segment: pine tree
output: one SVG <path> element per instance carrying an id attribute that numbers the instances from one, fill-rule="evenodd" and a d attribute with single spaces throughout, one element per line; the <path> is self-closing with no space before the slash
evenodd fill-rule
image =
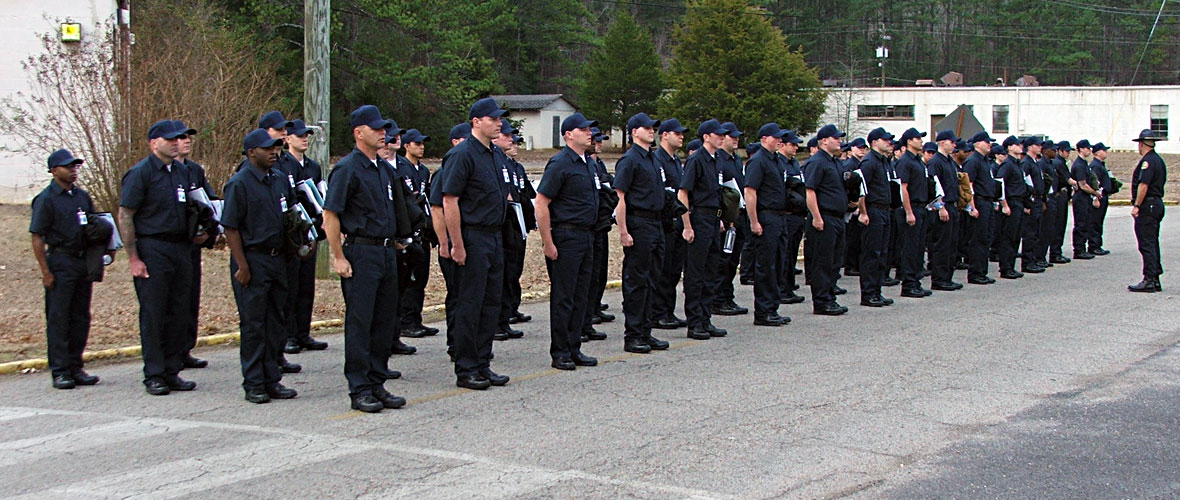
<path id="1" fill-rule="evenodd" d="M 620 10 L 603 41 L 603 46 L 594 52 L 584 70 L 583 85 L 578 95 L 583 114 L 598 121 L 601 129 L 623 128 L 628 118 L 639 111 L 654 115 L 657 101 L 663 89 L 663 78 L 660 59 L 655 50 L 650 34 L 627 13 Z"/>

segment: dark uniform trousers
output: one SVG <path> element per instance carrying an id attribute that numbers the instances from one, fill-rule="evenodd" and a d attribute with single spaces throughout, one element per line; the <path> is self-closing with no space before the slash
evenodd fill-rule
<path id="1" fill-rule="evenodd" d="M 762 235 L 751 235 L 752 251 L 754 258 L 753 268 L 754 280 L 754 312 L 756 317 L 764 317 L 777 313 L 780 304 L 782 288 L 779 282 L 782 275 L 780 269 L 787 262 L 783 255 L 787 250 L 788 239 L 786 215 L 778 211 L 759 210 L 758 220 L 762 228 Z"/>
<path id="2" fill-rule="evenodd" d="M 839 270 L 836 266 L 836 260 L 839 255 L 836 251 L 838 242 L 844 237 L 845 229 L 845 222 L 842 216 L 825 213 L 821 213 L 825 227 L 822 231 L 816 230 L 809 215 L 807 222 L 804 253 L 806 265 L 805 269 L 812 293 L 813 307 L 817 309 L 825 307 L 835 302 L 834 288 L 836 284 L 837 274 Z"/>
<path id="3" fill-rule="evenodd" d="M 869 219 L 869 226 L 862 226 L 858 221 L 852 224 L 860 227 L 859 278 L 862 298 L 872 298 L 881 294 L 882 283 L 887 272 L 888 250 L 888 230 L 890 223 L 890 210 L 884 206 L 866 206 Z"/>
<path id="4" fill-rule="evenodd" d="M 906 223 L 906 213 L 903 206 L 894 210 L 894 225 L 898 233 L 898 261 L 903 290 L 921 288 L 921 277 L 925 247 L 922 228 L 925 224 L 928 215 L 923 204 L 914 203 L 913 210 L 916 222 L 912 227 Z"/>
<path id="5" fill-rule="evenodd" d="M 842 271 L 845 265 L 845 261 L 848 255 L 848 247 L 847 222 L 849 219 L 847 212 L 839 218 L 844 222 L 845 231 L 840 234 L 836 241 L 832 264 L 832 268 L 834 278 L 832 284 L 834 288 L 837 282 L 842 276 Z"/>
<path id="6" fill-rule="evenodd" d="M 448 328 L 455 354 L 455 372 L 458 377 L 478 375 L 480 370 L 490 368 L 494 329 L 498 321 L 502 298 L 504 273 L 504 259 L 502 233 L 499 227 L 489 230 L 465 226 L 462 233 L 466 254 L 466 262 L 463 266 L 456 265 L 453 279 L 458 295 L 455 299 L 455 313 L 452 323 Z"/>
<path id="7" fill-rule="evenodd" d="M 1091 222 L 1091 228 L 1089 234 L 1089 249 L 1094 250 L 1102 247 L 1103 241 L 1104 223 L 1108 208 L 1109 202 L 1108 196 L 1102 196 L 1100 200 L 1100 206 L 1096 208 L 1091 207 L 1092 211 Z"/>
<path id="8" fill-rule="evenodd" d="M 524 249 L 518 250 L 511 250 L 506 247 L 504 253 L 504 272 L 505 276 L 501 302 L 501 308 L 499 316 L 499 325 L 502 329 L 509 326 L 512 315 L 518 310 L 521 303 L 522 291 L 520 281 L 523 274 L 523 268 L 526 255 Z"/>
<path id="9" fill-rule="evenodd" d="M 457 266 L 452 259 L 440 257 L 438 260 L 441 273 L 443 277 L 446 288 L 446 292 L 444 297 L 446 332 L 446 343 L 448 355 L 454 356 L 453 326 L 459 297 L 457 277 Z"/>
<path id="10" fill-rule="evenodd" d="M 780 299 L 793 293 L 796 285 L 796 276 L 794 271 L 798 262 L 798 257 L 806 226 L 808 222 L 804 216 L 790 214 L 785 217 L 785 224 L 784 228 L 785 246 L 780 254 L 780 263 L 778 267 L 779 275 L 778 279 L 780 294 Z"/>
<path id="11" fill-rule="evenodd" d="M 974 196 L 974 203 L 980 217 L 968 221 L 973 227 L 971 231 L 971 240 L 968 247 L 968 278 L 986 278 L 989 270 L 990 264 L 989 260 L 993 234 L 991 229 L 997 216 L 994 206 L 994 201 L 980 196 Z"/>
<path id="12" fill-rule="evenodd" d="M 408 271 L 409 276 L 399 276 L 406 283 L 399 296 L 400 300 L 399 311 L 399 330 L 416 326 L 422 324 L 422 310 L 424 305 L 425 291 L 429 277 L 431 249 L 428 242 L 418 241 L 422 248 L 422 254 L 410 259 L 399 271 Z M 399 253 L 399 258 L 405 257 L 405 253 Z"/>
<path id="13" fill-rule="evenodd" d="M 957 217 L 955 221 L 956 231 L 956 248 L 954 260 L 957 264 L 959 262 L 965 263 L 968 261 L 969 243 L 971 239 L 971 231 L 972 225 L 969 220 L 974 218 L 964 209 L 960 210 L 956 206 L 953 210 L 957 213 Z"/>
<path id="14" fill-rule="evenodd" d="M 744 227 L 739 227 L 739 230 L 744 230 L 743 240 L 744 244 L 740 247 L 739 266 L 741 279 L 744 281 L 753 280 L 755 263 L 753 236 L 749 229 L 748 216 L 742 213 L 742 217 L 747 219 L 747 222 Z"/>
<path id="15" fill-rule="evenodd" d="M 748 216 L 742 208 L 735 225 L 735 240 L 732 252 L 727 254 L 721 250 L 724 244 L 724 237 L 718 237 L 718 254 L 720 258 L 719 267 L 714 279 L 716 291 L 712 305 L 723 306 L 734 301 L 735 297 L 734 279 L 737 273 L 741 255 L 741 249 L 745 246 L 746 236 L 749 231 L 749 223 Z"/>
<path id="16" fill-rule="evenodd" d="M 190 331 L 192 278 L 191 244 L 187 241 L 174 242 L 148 237 L 141 237 L 135 242 L 139 258 L 146 264 L 149 278 L 134 278 L 134 283 L 140 306 L 139 321 L 145 380 L 156 379 L 178 374 L 183 367 L 183 358 L 187 350 L 187 337 Z"/>
<path id="17" fill-rule="evenodd" d="M 1015 260 L 1020 243 L 1024 218 L 1024 200 L 1008 198 L 1008 204 L 1010 211 L 1010 215 L 1001 215 L 1001 234 L 998 249 L 999 267 L 1001 272 L 1008 272 L 1015 271 Z"/>
<path id="18" fill-rule="evenodd" d="M 1052 207 L 1054 211 L 1052 235 L 1050 240 L 1048 251 L 1050 257 L 1059 257 L 1063 256 L 1063 247 L 1068 220 L 1068 216 L 1071 198 L 1068 192 L 1063 190 L 1052 196 L 1055 201 Z"/>
<path id="19" fill-rule="evenodd" d="M 957 241 L 958 233 L 956 228 L 959 212 L 952 204 L 946 207 L 948 214 L 948 220 L 944 222 L 940 219 L 937 210 L 928 214 L 931 239 L 930 267 L 932 272 L 932 282 L 945 284 L 953 281 L 954 261 L 957 250 Z"/>
<path id="20" fill-rule="evenodd" d="M 720 224 L 717 208 L 697 207 L 691 214 L 690 219 L 694 233 L 694 241 L 688 244 L 684 276 L 685 314 L 688 327 L 692 328 L 703 327 L 710 323 L 711 315 L 710 307 L 713 303 L 716 289 L 711 287 L 720 257 L 719 252 Z"/>
<path id="21" fill-rule="evenodd" d="M 289 268 L 289 278 L 287 282 L 286 317 L 285 331 L 288 338 L 298 341 L 305 341 L 310 340 L 310 326 L 314 303 L 317 246 L 313 244 L 311 254 L 305 259 L 293 258 Z"/>
<path id="22" fill-rule="evenodd" d="M 349 385 L 350 396 L 356 397 L 372 393 L 373 389 L 382 387 L 388 373 L 387 365 L 397 324 L 398 289 L 396 248 L 373 245 L 351 244 L 346 243 L 342 251 L 352 267 L 352 278 L 341 278 L 341 288 L 346 305 L 345 318 L 345 353 L 344 372 Z"/>
<path id="23" fill-rule="evenodd" d="M 550 306 L 551 340 L 550 352 L 552 359 L 568 359 L 575 353 L 580 353 L 580 339 L 592 298 L 591 289 L 596 233 L 588 229 L 553 227 L 550 232 L 559 257 L 555 260 L 545 259 L 551 285 Z M 592 307 L 597 307 L 597 301 Z"/>
<path id="24" fill-rule="evenodd" d="M 188 333 L 184 339 L 185 345 L 185 354 L 189 353 L 196 345 L 198 335 L 201 292 L 202 270 L 202 264 L 201 253 L 202 247 L 195 245 L 191 247 L 192 287 L 190 294 L 190 319 Z"/>
<path id="25" fill-rule="evenodd" d="M 643 338 L 651 335 L 653 315 L 652 310 L 657 279 L 661 270 L 664 256 L 664 235 L 661 222 L 657 219 L 628 215 L 626 221 L 628 230 L 634 242 L 632 246 L 623 248 L 624 254 L 622 276 L 623 312 L 625 316 L 624 335 L 628 338 Z"/>
<path id="26" fill-rule="evenodd" d="M 1058 197 L 1054 194 L 1045 198 L 1045 206 L 1041 216 L 1037 230 L 1037 244 L 1032 250 L 1032 254 L 1036 261 L 1041 261 L 1046 260 L 1047 252 L 1053 238 L 1053 231 L 1056 225 Z"/>
<path id="27" fill-rule="evenodd" d="M 583 313 L 583 325 L 579 332 L 592 329 L 592 320 L 598 311 L 597 307 L 601 303 L 607 281 L 609 242 L 609 231 L 592 231 L 593 238 L 592 243 L 592 257 L 591 262 L 592 266 L 590 280 L 588 284 L 589 293 L 587 297 L 587 305 Z"/>
<path id="28" fill-rule="evenodd" d="M 664 257 L 660 267 L 656 272 L 656 286 L 653 291 L 652 302 L 652 316 L 654 320 L 669 319 L 674 316 L 677 286 L 684 271 L 687 245 L 682 236 L 682 223 L 678 220 L 664 222 Z"/>
<path id="29" fill-rule="evenodd" d="M 1028 265 L 1033 264 L 1039 260 L 1036 254 L 1036 250 L 1039 246 L 1039 236 L 1043 213 L 1042 198 L 1038 196 L 1030 199 L 1026 206 L 1031 213 L 1023 215 L 1021 225 L 1022 239 L 1020 253 L 1022 265 Z"/>
<path id="30" fill-rule="evenodd" d="M 859 270 L 862 259 L 862 241 L 861 239 L 864 227 L 856 221 L 860 214 L 852 216 L 846 224 L 846 232 L 844 244 L 843 261 L 843 268 L 848 269 Z"/>
<path id="31" fill-rule="evenodd" d="M 83 369 L 82 355 L 87 342 L 90 325 L 90 309 L 93 283 L 87 278 L 87 268 L 84 256 L 58 251 L 50 251 L 47 257 L 48 268 L 54 277 L 54 288 L 45 290 L 45 303 L 49 368 L 54 377 L 61 375 L 70 375 Z"/>
<path id="32" fill-rule="evenodd" d="M 1165 212 L 1163 203 L 1161 198 L 1150 196 L 1144 199 L 1139 211 L 1139 215 L 1134 221 L 1134 229 L 1137 241 L 1137 245 L 1143 261 L 1143 276 L 1157 278 L 1163 273 L 1159 240 L 1159 228 Z"/>
<path id="33" fill-rule="evenodd" d="M 1093 228 L 1092 223 L 1093 213 L 1095 210 L 1092 205 L 1092 197 L 1079 189 L 1074 195 L 1072 201 L 1074 221 L 1074 226 L 1072 232 L 1072 245 L 1075 253 L 1082 253 L 1086 251 L 1088 242 L 1092 240 L 1091 232 Z"/>
<path id="34" fill-rule="evenodd" d="M 281 382 L 282 374 L 279 365 L 279 359 L 288 336 L 286 326 L 288 287 L 293 258 L 286 256 L 246 250 L 245 257 L 250 269 L 250 280 L 248 286 L 243 286 L 231 276 L 239 270 L 236 260 L 230 259 L 231 282 L 239 314 L 241 334 L 240 355 L 244 389 L 262 389 Z"/>

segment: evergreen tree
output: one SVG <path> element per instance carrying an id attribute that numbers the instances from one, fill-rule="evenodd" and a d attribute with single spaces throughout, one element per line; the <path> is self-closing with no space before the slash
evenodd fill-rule
<path id="1" fill-rule="evenodd" d="M 583 114 L 597 120 L 603 130 L 625 127 L 626 120 L 635 113 L 642 112 L 655 115 L 657 101 L 663 89 L 661 63 L 648 32 L 627 13 L 620 11 L 603 41 L 603 47 L 594 52 L 584 70 L 583 85 L 579 93 L 579 101 Z"/>
<path id="2" fill-rule="evenodd" d="M 694 123 L 710 118 L 732 121 L 745 132 L 755 131 L 762 123 L 774 121 L 801 134 L 817 129 L 817 120 L 823 111 L 825 94 L 815 70 L 807 66 L 802 53 L 789 47 L 781 31 L 772 25 L 762 10 L 754 8 L 745 0 L 693 0 L 673 36 L 675 44 L 670 72 L 671 92 L 661 104 L 661 116 L 675 116 L 683 122 Z"/>

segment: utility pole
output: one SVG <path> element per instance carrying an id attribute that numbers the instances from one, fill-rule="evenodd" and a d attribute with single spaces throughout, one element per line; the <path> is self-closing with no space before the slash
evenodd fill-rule
<path id="1" fill-rule="evenodd" d="M 308 125 L 316 127 L 314 137 L 307 154 L 325 168 L 329 168 L 330 96 L 330 0 L 305 0 L 304 5 L 304 116 Z"/>

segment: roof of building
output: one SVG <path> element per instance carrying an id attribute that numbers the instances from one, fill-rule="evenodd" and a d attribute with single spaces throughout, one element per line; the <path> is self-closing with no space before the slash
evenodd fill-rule
<path id="1" fill-rule="evenodd" d="M 534 94 L 532 95 L 496 95 L 490 96 L 502 107 L 511 110 L 538 110 L 545 107 L 559 99 L 563 99 L 569 102 L 562 94 Z"/>

